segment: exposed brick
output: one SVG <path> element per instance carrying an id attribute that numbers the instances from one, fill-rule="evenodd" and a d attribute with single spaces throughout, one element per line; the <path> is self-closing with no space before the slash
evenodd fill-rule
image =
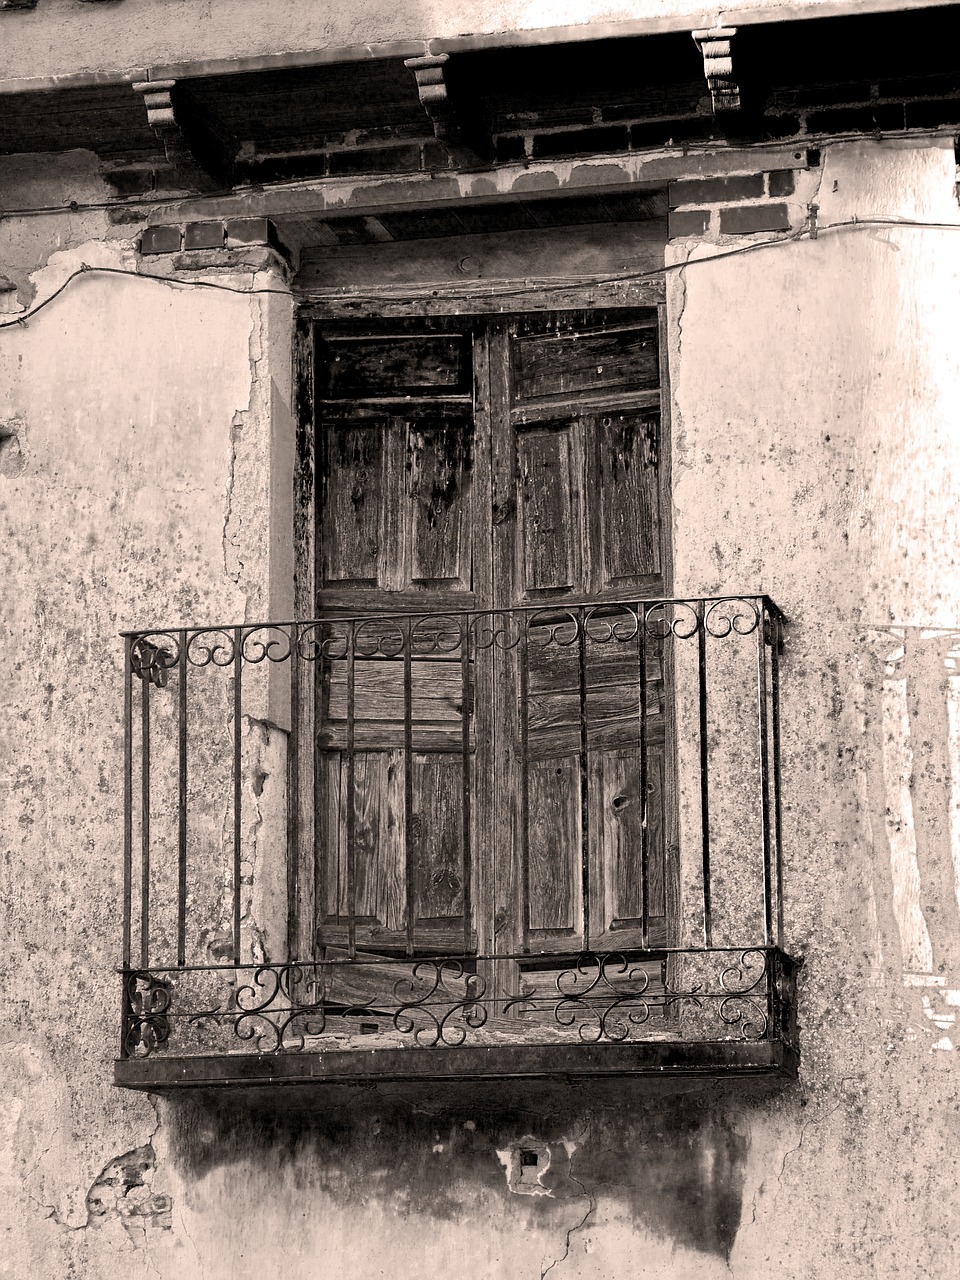
<path id="1" fill-rule="evenodd" d="M 140 249 L 141 254 L 157 254 L 175 252 L 179 252 L 181 245 L 181 230 L 179 226 L 166 225 L 149 227 L 145 229 L 141 236 Z"/>
<path id="2" fill-rule="evenodd" d="M 791 170 L 779 170 L 768 173 L 768 194 L 773 197 L 785 197 L 793 194 L 795 187 L 795 173 Z"/>
<path id="3" fill-rule="evenodd" d="M 708 228 L 710 221 L 710 210 L 686 210 L 682 211 L 670 210 L 669 215 L 669 238 L 673 239 L 681 237 L 703 234 Z"/>
<path id="4" fill-rule="evenodd" d="M 845 108 L 812 112 L 807 118 L 807 130 L 812 133 L 873 132 L 877 130 L 904 128 L 904 107 L 899 104 L 879 104 L 874 106 Z"/>
<path id="5" fill-rule="evenodd" d="M 695 83 L 661 85 L 654 91 L 645 92 L 638 100 L 604 106 L 601 110 L 601 119 L 605 122 L 656 119 L 696 114 L 700 101 L 707 92 L 702 80 Z"/>
<path id="6" fill-rule="evenodd" d="M 345 175 L 384 172 L 418 172 L 420 167 L 420 147 L 417 143 L 396 147 L 371 148 L 331 153 L 328 157 L 328 172 L 332 175 Z"/>
<path id="7" fill-rule="evenodd" d="M 720 233 L 726 235 L 741 235 L 764 231 L 782 231 L 789 230 L 788 210 L 784 203 L 773 204 L 737 206 L 720 210 Z"/>
<path id="8" fill-rule="evenodd" d="M 764 115 L 760 124 L 760 135 L 762 139 L 778 139 L 794 137 L 803 132 L 803 126 L 801 120 L 795 115 Z"/>
<path id="9" fill-rule="evenodd" d="M 868 81 L 849 82 L 778 89 L 773 95 L 771 105 L 775 107 L 785 107 L 789 109 L 835 106 L 868 102 L 872 99 L 872 87 Z"/>
<path id="10" fill-rule="evenodd" d="M 188 223 L 184 230 L 184 250 L 220 248 L 224 245 L 224 227 L 221 221 L 212 222 Z"/>
<path id="11" fill-rule="evenodd" d="M 764 196 L 764 175 L 760 173 L 700 180 L 686 180 L 669 183 L 669 204 L 671 208 L 691 204 L 714 204 L 731 200 L 758 198 Z"/>
<path id="12" fill-rule="evenodd" d="M 610 126 L 539 135 L 533 139 L 533 154 L 535 158 L 547 158 L 584 152 L 593 153 L 626 151 L 628 147 L 628 132 L 626 128 Z"/>
<path id="13" fill-rule="evenodd" d="M 260 158 L 244 163 L 241 174 L 245 180 L 251 182 L 263 182 L 280 181 L 304 177 L 323 176 L 326 169 L 326 157 L 321 151 L 296 155 L 276 156 Z"/>
<path id="14" fill-rule="evenodd" d="M 356 148 L 364 148 L 391 143 L 422 139 L 424 135 L 424 122 L 418 119 L 414 123 L 403 126 L 385 126 L 359 130 L 351 137 L 351 145 Z M 338 141 L 342 145 L 344 141 L 343 135 L 337 140 L 328 135 L 326 139 L 328 147 Z"/>
<path id="15" fill-rule="evenodd" d="M 274 248 L 283 256 L 287 256 L 289 252 L 279 238 L 273 222 L 264 216 L 255 218 L 228 219 L 225 224 L 226 244 L 227 248 L 240 248 L 250 245 L 268 245 Z"/>
<path id="16" fill-rule="evenodd" d="M 450 155 L 445 146 L 436 139 L 430 139 L 422 144 L 422 167 L 427 170 L 442 170 L 450 168 Z"/>
<path id="17" fill-rule="evenodd" d="M 630 128 L 631 147 L 639 149 L 678 144 L 687 141 L 704 140 L 714 136 L 716 129 L 714 117 L 699 116 L 683 119 L 637 123 Z"/>
<path id="18" fill-rule="evenodd" d="M 528 101 L 514 101 L 509 104 L 503 103 L 497 113 L 498 131 L 509 133 L 521 131 L 534 132 L 554 127 L 573 128 L 593 125 L 597 120 L 595 107 L 591 104 L 582 105 L 566 102 L 559 106 L 544 106 L 536 107 Z"/>
<path id="19" fill-rule="evenodd" d="M 120 197 L 130 197 L 139 196 L 154 190 L 157 184 L 155 170 L 151 168 L 121 168 L 105 171 L 104 176 L 106 180 L 114 189 Z"/>
<path id="20" fill-rule="evenodd" d="M 111 207 L 108 216 L 112 225 L 129 225 L 141 223 L 144 219 L 144 213 L 142 207 L 134 207 L 126 208 L 121 205 Z"/>
<path id="21" fill-rule="evenodd" d="M 520 136 L 503 136 L 496 139 L 496 160 L 501 161 L 511 161 L 522 159 L 525 154 L 524 138 Z"/>
<path id="22" fill-rule="evenodd" d="M 936 97 L 956 97 L 960 91 L 960 75 L 955 73 L 881 81 L 878 86 L 878 96 L 885 99 L 927 98 Z"/>
<path id="23" fill-rule="evenodd" d="M 960 99 L 956 98 L 950 100 L 918 102 L 906 104 L 905 113 L 906 127 L 932 127 L 960 123 Z"/>

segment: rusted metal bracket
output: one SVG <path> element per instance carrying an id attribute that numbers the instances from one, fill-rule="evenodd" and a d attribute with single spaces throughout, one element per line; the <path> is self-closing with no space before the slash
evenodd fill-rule
<path id="1" fill-rule="evenodd" d="M 711 29 L 694 30 L 692 35 L 703 57 L 704 73 L 711 96 L 713 112 L 717 114 L 740 110 L 740 86 L 734 76 L 732 43 L 738 29 L 732 27 L 718 27 Z"/>
<path id="2" fill-rule="evenodd" d="M 464 141 L 463 126 L 450 95 L 445 77 L 445 65 L 449 59 L 449 54 L 437 54 L 404 59 L 404 64 L 415 76 L 420 102 L 431 122 L 436 138 L 446 149 L 455 165 L 467 168 L 483 167 L 483 163 L 477 152 Z"/>
<path id="3" fill-rule="evenodd" d="M 221 166 L 211 164 L 209 158 L 201 159 L 190 113 L 178 96 L 176 103 L 177 81 L 169 79 L 133 83 L 132 89 L 143 97 L 147 115 L 147 122 L 162 143 L 166 158 L 182 186 L 202 191 L 216 190 L 223 185 L 216 172 Z"/>

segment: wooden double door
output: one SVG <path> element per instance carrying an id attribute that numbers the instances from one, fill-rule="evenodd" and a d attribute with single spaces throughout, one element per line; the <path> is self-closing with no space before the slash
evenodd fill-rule
<path id="1" fill-rule="evenodd" d="M 462 953 L 486 956 L 561 955 L 662 944 L 667 912 L 664 656 L 654 628 L 638 628 L 630 603 L 663 595 L 665 566 L 658 317 L 654 308 L 320 324 L 316 333 L 318 615 L 328 621 L 318 692 L 318 935 L 322 945 L 390 957 Z"/>

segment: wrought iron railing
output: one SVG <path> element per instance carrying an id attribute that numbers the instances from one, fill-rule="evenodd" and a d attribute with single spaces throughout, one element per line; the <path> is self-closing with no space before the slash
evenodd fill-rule
<path id="1" fill-rule="evenodd" d="M 795 962 L 783 951 L 779 672 L 784 618 L 771 600 L 760 596 L 357 616 L 225 627 L 160 629 L 126 634 L 124 908 L 122 1058 L 416 1047 L 777 1043 L 795 1049 Z"/>

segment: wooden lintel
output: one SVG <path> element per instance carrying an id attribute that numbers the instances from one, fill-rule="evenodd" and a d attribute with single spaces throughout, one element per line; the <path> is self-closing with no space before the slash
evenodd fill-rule
<path id="1" fill-rule="evenodd" d="M 692 35 L 703 57 L 704 73 L 711 96 L 714 114 L 740 110 L 740 87 L 735 76 L 732 47 L 737 28 L 733 27 L 717 27 L 710 29 L 692 31 Z"/>
<path id="2" fill-rule="evenodd" d="M 445 76 L 445 67 L 450 57 L 447 53 L 413 57 L 404 60 L 404 65 L 414 73 L 420 101 L 430 121 L 436 138 L 446 149 L 456 167 L 461 168 L 471 168 L 482 167 L 483 163 L 474 148 L 464 141 L 463 126 L 450 95 Z"/>

